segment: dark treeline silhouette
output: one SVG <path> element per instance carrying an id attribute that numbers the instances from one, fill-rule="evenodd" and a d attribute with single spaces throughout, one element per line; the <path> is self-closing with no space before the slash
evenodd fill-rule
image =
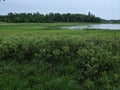
<path id="1" fill-rule="evenodd" d="M 45 23 L 54 22 L 90 22 L 99 23 L 103 20 L 101 18 L 97 17 L 89 12 L 88 15 L 82 14 L 73 14 L 69 13 L 65 14 L 55 13 L 44 14 L 40 14 L 39 12 L 35 13 L 8 13 L 8 15 L 0 15 L 0 22 L 4 22 L 17 23 L 30 23 L 28 22 L 35 23 L 42 23 L 47 22 Z"/>
<path id="2" fill-rule="evenodd" d="M 106 22 L 111 23 L 120 23 L 120 20 L 109 20 Z"/>

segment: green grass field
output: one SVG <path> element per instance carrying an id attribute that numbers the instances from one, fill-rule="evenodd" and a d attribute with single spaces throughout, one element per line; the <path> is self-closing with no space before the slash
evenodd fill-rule
<path id="1" fill-rule="evenodd" d="M 69 30 L 65 29 L 65 30 L 61 29 L 62 26 L 67 26 L 78 25 L 79 23 L 20 23 L 0 23 L 0 90 L 120 90 L 120 31 L 108 30 Z"/>

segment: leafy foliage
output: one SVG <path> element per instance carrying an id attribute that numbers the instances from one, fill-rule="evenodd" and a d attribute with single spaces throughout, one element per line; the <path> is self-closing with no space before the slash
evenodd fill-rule
<path id="1" fill-rule="evenodd" d="M 35 23 L 39 23 L 48 22 L 46 23 L 51 22 L 90 22 L 99 23 L 103 20 L 101 18 L 97 17 L 89 12 L 89 13 L 88 15 L 82 14 L 71 14 L 69 13 L 65 14 L 55 13 L 51 13 L 44 15 L 45 14 L 41 14 L 38 12 L 36 13 L 8 13 L 8 15 L 0 15 L 0 22 L 6 22 L 19 23 L 26 22 L 26 23 L 30 22 Z"/>
<path id="2" fill-rule="evenodd" d="M 87 90 L 119 90 L 120 88 L 120 32 L 118 31 L 109 31 L 89 30 L 79 31 L 59 30 L 61 31 L 55 30 L 46 30 L 34 31 L 28 32 L 27 30 L 22 32 L 18 31 L 11 32 L 4 29 L 5 30 L 1 30 L 0 35 L 0 89 L 3 90 L 14 89 L 27 90 L 25 89 L 32 90 Z"/>

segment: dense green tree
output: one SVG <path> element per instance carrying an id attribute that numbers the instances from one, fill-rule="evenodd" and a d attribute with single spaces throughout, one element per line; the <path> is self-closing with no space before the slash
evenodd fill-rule
<path id="1" fill-rule="evenodd" d="M 54 13 L 44 14 L 46 15 L 42 14 L 41 14 L 38 12 L 36 13 L 8 13 L 8 15 L 0 15 L 0 22 L 6 22 L 21 23 L 30 23 L 28 22 L 36 23 L 51 22 L 93 22 L 98 23 L 102 21 L 102 19 L 98 17 L 94 17 L 96 16 L 94 15 L 93 14 L 89 12 L 88 15 L 82 14 L 75 14 L 68 13 L 66 14 Z"/>

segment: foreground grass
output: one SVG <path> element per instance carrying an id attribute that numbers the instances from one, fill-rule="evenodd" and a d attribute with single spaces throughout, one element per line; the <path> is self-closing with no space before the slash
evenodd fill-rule
<path id="1" fill-rule="evenodd" d="M 120 88 L 120 31 L 116 31 L 86 30 L 58 30 L 61 28 L 58 26 L 69 25 L 77 25 L 74 23 L 67 24 L 59 23 L 57 24 L 1 24 L 0 27 L 0 89 L 3 90 L 14 90 L 12 89 L 19 90 L 119 90 Z"/>

